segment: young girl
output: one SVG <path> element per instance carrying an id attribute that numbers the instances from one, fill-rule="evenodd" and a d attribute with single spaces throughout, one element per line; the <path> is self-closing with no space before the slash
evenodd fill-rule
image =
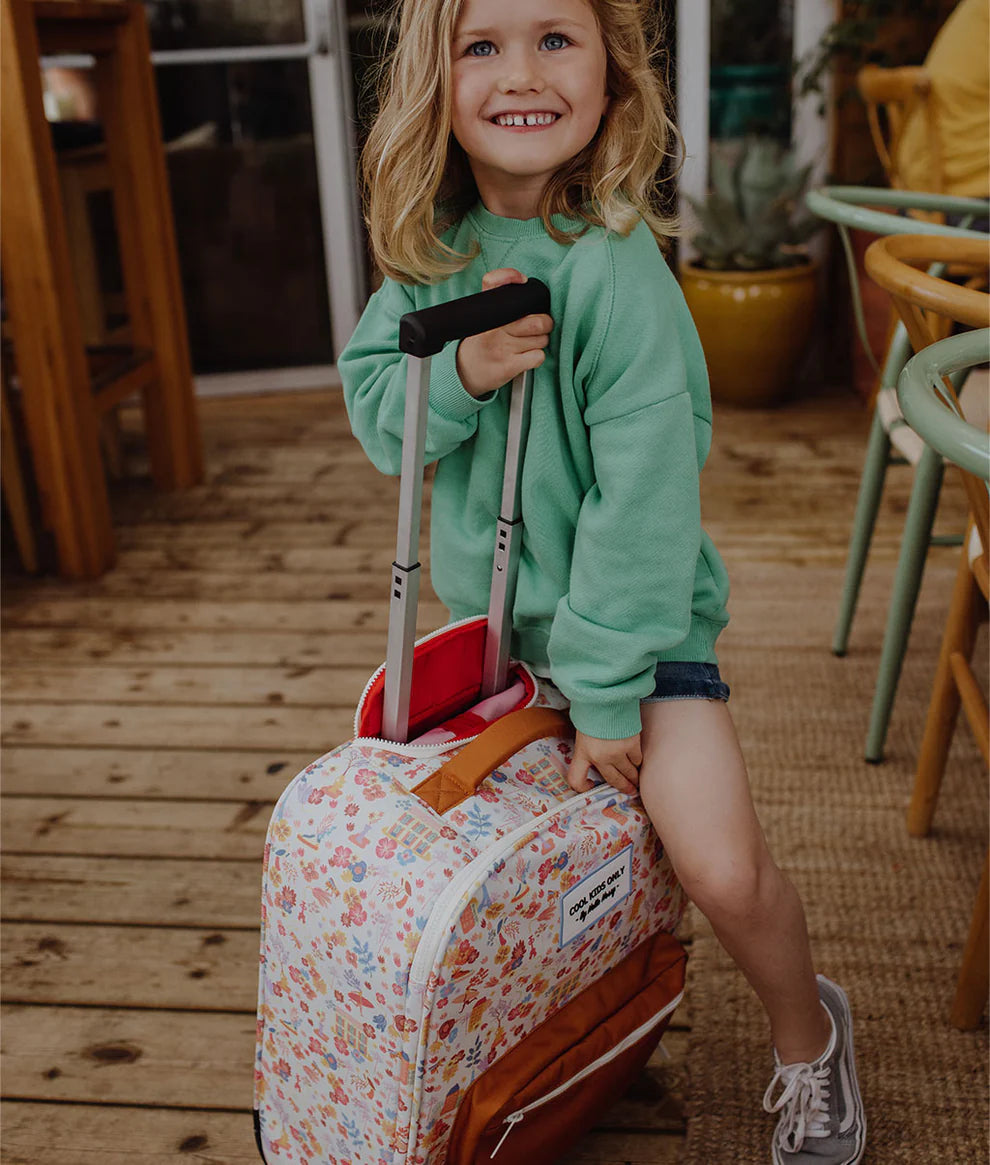
<path id="1" fill-rule="evenodd" d="M 568 698 L 577 740 L 568 779 L 575 791 L 591 787 L 591 769 L 622 792 L 639 793 L 684 887 L 760 997 L 769 1015 L 776 1071 L 763 1105 L 780 1116 L 771 1148 L 776 1165 L 851 1165 L 863 1156 L 865 1124 L 854 1068 L 850 1011 L 842 988 L 814 973 L 802 905 L 793 886 L 773 862 L 757 818 L 714 652 L 726 617 L 726 570 L 700 524 L 699 473 L 710 447 L 711 413 L 704 358 L 690 317 L 658 245 L 673 229 L 656 207 L 656 173 L 675 132 L 665 112 L 666 92 L 650 63 L 656 44 L 645 0 L 405 0 L 392 62 L 363 161 L 370 234 L 385 277 L 339 361 L 351 424 L 374 464 L 387 474 L 400 472 L 405 368 L 397 346 L 398 318 L 407 312 L 533 275 L 550 286 L 553 316 L 538 315 L 449 346 L 432 360 L 426 460 L 438 462 L 432 495 L 433 585 L 455 619 L 486 611 L 507 418 L 506 383 L 523 369 L 537 369 L 521 496 L 525 533 L 514 613 L 513 653 L 556 684 Z"/>

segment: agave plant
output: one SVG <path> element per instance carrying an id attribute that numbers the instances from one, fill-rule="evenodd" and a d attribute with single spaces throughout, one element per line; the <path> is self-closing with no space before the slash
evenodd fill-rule
<path id="1" fill-rule="evenodd" d="M 808 261 L 798 248 L 823 224 L 803 209 L 803 196 L 813 166 L 798 166 L 794 154 L 772 138 L 748 138 L 741 151 L 733 155 L 718 151 L 713 152 L 711 167 L 712 188 L 704 203 L 691 200 L 702 230 L 691 240 L 700 255 L 699 264 L 713 270 L 751 270 L 780 268 Z"/>

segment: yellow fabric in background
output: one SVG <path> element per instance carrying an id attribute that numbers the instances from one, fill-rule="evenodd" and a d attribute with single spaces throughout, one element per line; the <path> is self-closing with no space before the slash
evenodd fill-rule
<path id="1" fill-rule="evenodd" d="M 961 0 L 936 36 L 925 62 L 925 67 L 931 76 L 933 96 L 943 154 L 944 193 L 961 196 L 987 196 L 990 192 L 990 0 Z M 902 180 L 909 190 L 934 190 L 933 165 L 929 150 L 924 114 L 918 109 L 909 118 L 898 148 L 897 161 Z"/>

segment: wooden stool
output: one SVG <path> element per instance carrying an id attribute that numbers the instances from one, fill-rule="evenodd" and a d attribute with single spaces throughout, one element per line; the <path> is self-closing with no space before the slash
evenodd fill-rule
<path id="1" fill-rule="evenodd" d="M 54 533 L 60 572 L 68 577 L 95 578 L 113 564 L 115 550 L 105 478 L 99 452 L 98 417 L 131 394 L 141 391 L 152 475 L 159 489 L 188 487 L 202 481 L 203 467 L 170 203 L 144 11 L 140 0 L 0 0 L 4 50 L 0 64 L 0 99 L 3 105 L 2 165 L 4 180 L 1 233 L 5 285 L 29 444 L 46 523 Z M 104 353 L 97 368 L 88 359 L 50 130 L 44 114 L 39 59 L 42 54 L 92 54 L 119 242 L 131 342 L 125 351 Z"/>

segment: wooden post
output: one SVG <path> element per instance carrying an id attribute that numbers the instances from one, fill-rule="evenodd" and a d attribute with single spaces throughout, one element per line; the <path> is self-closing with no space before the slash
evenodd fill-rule
<path id="1" fill-rule="evenodd" d="M 34 473 L 40 490 L 44 520 L 54 533 L 60 572 L 69 577 L 97 577 L 113 564 L 114 548 L 108 497 L 99 454 L 96 417 L 89 399 L 89 379 L 50 132 L 44 113 L 39 61 L 40 55 L 33 6 L 25 0 L 2 0 L 0 86 L 3 120 L 0 154 L 4 185 L 0 223 L 4 277 L 10 304 L 12 336 L 23 392 L 23 408 Z"/>
<path id="2" fill-rule="evenodd" d="M 203 480 L 203 462 L 170 197 L 144 10 L 138 0 L 122 4 L 127 18 L 114 26 L 113 52 L 97 56 L 96 75 L 101 115 L 104 125 L 126 295 L 134 345 L 154 351 L 159 375 L 145 391 L 146 430 L 152 471 L 157 487 L 165 489 L 188 487 Z"/>

